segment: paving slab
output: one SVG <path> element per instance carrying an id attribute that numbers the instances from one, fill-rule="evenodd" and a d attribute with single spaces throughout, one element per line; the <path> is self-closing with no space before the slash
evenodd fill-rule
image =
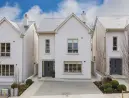
<path id="1" fill-rule="evenodd" d="M 84 94 L 102 94 L 102 92 L 91 82 L 65 82 L 67 81 L 63 82 L 59 81 L 59 82 L 57 81 L 53 82 L 55 81 L 50 82 L 46 81 L 48 82 L 44 82 L 34 95 L 34 96 L 38 96 L 53 95 L 67 95 L 65 96 L 69 95 L 73 95 Z"/>

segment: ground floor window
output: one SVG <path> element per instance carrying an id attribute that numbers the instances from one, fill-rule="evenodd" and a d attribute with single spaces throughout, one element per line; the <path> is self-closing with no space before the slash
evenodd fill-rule
<path id="1" fill-rule="evenodd" d="M 14 76 L 14 65 L 4 64 L 0 64 L 0 76 Z"/>
<path id="2" fill-rule="evenodd" d="M 73 73 L 81 73 L 82 71 L 82 62 L 76 61 L 75 62 L 71 61 L 65 61 L 64 64 L 64 72 Z"/>

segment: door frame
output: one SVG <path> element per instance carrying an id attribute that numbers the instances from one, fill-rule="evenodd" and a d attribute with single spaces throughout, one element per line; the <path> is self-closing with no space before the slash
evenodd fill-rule
<path id="1" fill-rule="evenodd" d="M 122 61 L 121 65 L 122 63 L 121 68 L 122 68 L 121 71 L 121 75 L 123 75 L 123 59 L 120 57 L 110 57 L 109 62 L 109 74 L 112 75 L 114 74 L 111 74 L 110 63 L 111 59 L 121 59 L 121 63 Z"/>
<path id="2" fill-rule="evenodd" d="M 54 63 L 54 71 L 55 69 L 55 60 L 53 59 L 43 59 L 42 62 L 42 77 L 45 77 L 45 71 L 44 67 L 45 69 L 44 65 L 44 61 L 53 61 Z"/>

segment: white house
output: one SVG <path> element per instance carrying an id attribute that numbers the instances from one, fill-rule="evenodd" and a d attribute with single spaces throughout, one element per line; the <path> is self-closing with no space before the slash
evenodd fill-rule
<path id="1" fill-rule="evenodd" d="M 28 15 L 25 15 L 24 22 L 19 24 L 15 22 L 13 22 L 5 18 L 3 18 L 0 22 L 0 83 L 5 84 L 10 84 L 13 82 L 17 81 L 22 82 L 28 77 L 34 74 L 34 65 L 38 64 L 37 63 L 38 58 L 37 54 L 38 38 L 37 36 L 35 23 L 31 21 L 28 21 L 27 16 Z"/>
<path id="2" fill-rule="evenodd" d="M 83 21 L 78 17 L 74 14 L 71 14 L 69 17 L 65 18 L 45 18 L 42 20 L 40 25 L 37 31 L 39 40 L 38 41 L 39 45 L 38 50 L 39 48 L 38 59 L 39 66 L 38 69 L 38 77 L 47 77 L 52 76 L 52 73 L 54 70 L 55 74 L 55 78 L 64 78 L 83 79 L 91 79 L 91 35 L 91 30 L 87 25 L 85 19 L 85 14 L 83 11 L 82 17 Z"/>
<path id="3" fill-rule="evenodd" d="M 123 17 L 98 17 L 97 20 L 95 30 L 93 36 L 93 41 L 92 39 L 93 45 L 92 44 L 93 50 L 93 58 L 95 62 L 96 68 L 98 71 L 104 74 L 109 75 L 123 75 L 125 74 L 124 69 L 125 71 L 125 58 L 123 54 L 123 49 L 125 52 L 124 47 L 125 49 L 124 45 L 127 44 L 128 41 L 126 40 L 127 38 L 127 32 L 126 27 L 128 23 L 127 18 Z"/>

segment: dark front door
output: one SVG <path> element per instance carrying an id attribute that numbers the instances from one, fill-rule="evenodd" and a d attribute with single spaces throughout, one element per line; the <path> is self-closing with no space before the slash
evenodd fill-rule
<path id="1" fill-rule="evenodd" d="M 110 73 L 111 75 L 114 74 L 122 75 L 122 59 L 110 59 Z"/>
<path id="2" fill-rule="evenodd" d="M 50 77 L 51 75 L 52 77 L 52 73 L 54 66 L 54 61 L 44 61 L 44 76 Z"/>

